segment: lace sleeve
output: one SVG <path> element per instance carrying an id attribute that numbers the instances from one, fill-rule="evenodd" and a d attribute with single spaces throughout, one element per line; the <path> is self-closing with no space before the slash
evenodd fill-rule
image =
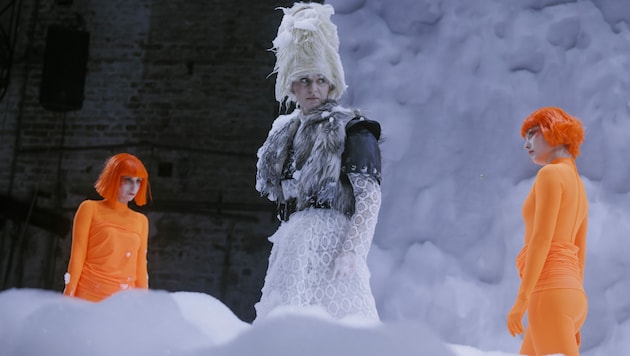
<path id="1" fill-rule="evenodd" d="M 355 200 L 355 212 L 351 218 L 350 225 L 347 237 L 344 242 L 342 251 L 335 261 L 334 272 L 335 278 L 343 278 L 357 273 L 370 275 L 366 264 L 367 257 L 372 241 L 377 221 L 381 203 L 381 193 L 380 186 L 377 180 L 374 176 L 368 174 L 354 173 L 347 174 L 354 190 Z"/>
<path id="2" fill-rule="evenodd" d="M 373 176 L 365 174 L 355 173 L 347 174 L 354 190 L 355 200 L 355 213 L 351 218 L 351 222 L 348 237 L 344 244 L 344 252 L 354 251 L 360 257 L 364 259 L 367 257 L 374 233 L 377 221 L 381 203 L 381 192 L 379 183 Z"/>

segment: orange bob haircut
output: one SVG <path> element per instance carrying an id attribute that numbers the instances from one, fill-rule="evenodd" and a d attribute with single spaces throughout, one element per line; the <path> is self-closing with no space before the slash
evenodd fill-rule
<path id="1" fill-rule="evenodd" d="M 96 191 L 104 198 L 110 200 L 117 200 L 119 188 L 121 183 L 121 178 L 126 176 L 133 177 L 137 177 L 142 179 L 138 192 L 134 200 L 139 207 L 147 203 L 147 195 L 150 195 L 148 177 L 148 173 L 144 165 L 136 156 L 126 153 L 120 153 L 111 157 L 107 160 L 103 169 L 98 179 L 95 184 Z"/>
<path id="2" fill-rule="evenodd" d="M 521 129 L 521 136 L 525 138 L 527 131 L 535 126 L 539 126 L 545 140 L 552 146 L 561 145 L 565 145 L 570 154 L 575 158 L 580 154 L 580 146 L 584 139 L 584 130 L 580 120 L 570 115 L 560 108 L 556 107 L 544 107 L 535 111 L 531 114 L 523 121 Z"/>

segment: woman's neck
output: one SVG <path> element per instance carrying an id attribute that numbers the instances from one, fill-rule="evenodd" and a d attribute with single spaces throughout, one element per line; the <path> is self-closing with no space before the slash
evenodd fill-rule
<path id="1" fill-rule="evenodd" d="M 118 210 L 122 210 L 129 207 L 127 203 L 119 202 L 118 200 L 114 200 L 106 199 L 104 200 L 106 204 L 114 209 Z"/>
<path id="2" fill-rule="evenodd" d="M 568 151 L 565 146 L 561 145 L 559 146 L 558 146 L 556 150 L 555 150 L 551 153 L 549 159 L 550 157 L 549 162 L 551 162 L 557 159 L 568 158 L 573 158 L 573 157 Z"/>

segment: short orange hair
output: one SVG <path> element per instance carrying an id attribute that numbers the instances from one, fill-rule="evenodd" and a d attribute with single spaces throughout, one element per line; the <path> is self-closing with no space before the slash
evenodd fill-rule
<path id="1" fill-rule="evenodd" d="M 104 198 L 110 200 L 116 200 L 121 182 L 121 178 L 125 176 L 134 177 L 138 177 L 142 179 L 138 192 L 135 197 L 134 200 L 139 207 L 147 203 L 147 195 L 150 195 L 148 177 L 148 173 L 144 165 L 136 156 L 126 153 L 120 153 L 111 157 L 107 160 L 103 169 L 99 177 L 94 186 L 99 194 Z"/>
<path id="2" fill-rule="evenodd" d="M 546 141 L 552 146 L 561 145 L 565 145 L 571 155 L 575 158 L 580 154 L 580 146 L 584 139 L 584 130 L 580 120 L 570 115 L 560 108 L 556 107 L 544 107 L 535 111 L 531 114 L 523 121 L 521 129 L 521 135 L 524 139 L 528 130 L 535 126 L 539 126 Z"/>

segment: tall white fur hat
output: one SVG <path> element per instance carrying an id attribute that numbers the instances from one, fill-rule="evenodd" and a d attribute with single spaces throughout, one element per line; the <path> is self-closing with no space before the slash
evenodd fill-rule
<path id="1" fill-rule="evenodd" d="M 343 67 L 338 53 L 339 41 L 336 25 L 330 19 L 334 13 L 334 9 L 330 4 L 308 3 L 297 2 L 290 8 L 282 8 L 284 15 L 278 30 L 277 36 L 273 41 L 272 51 L 276 54 L 276 62 L 272 74 L 276 74 L 275 95 L 276 99 L 280 104 L 298 101 L 291 91 L 291 86 L 294 81 L 305 75 L 316 74 L 322 74 L 332 85 L 329 95 L 330 99 L 338 100 L 346 89 Z"/>

